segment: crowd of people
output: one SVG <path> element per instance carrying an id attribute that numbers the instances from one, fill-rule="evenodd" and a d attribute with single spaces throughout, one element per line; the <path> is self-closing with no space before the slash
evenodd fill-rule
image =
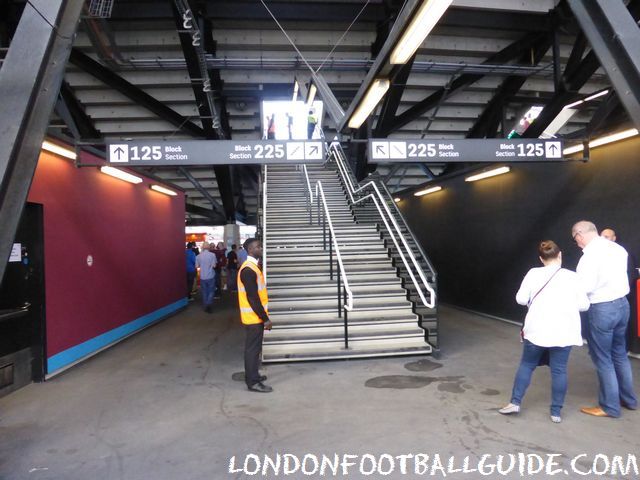
<path id="1" fill-rule="evenodd" d="M 549 239 L 538 245 L 538 255 L 543 266 L 531 269 L 525 276 L 516 295 L 516 302 L 529 307 L 521 333 L 523 353 L 516 373 L 510 402 L 498 411 L 506 415 L 519 413 L 534 370 L 541 365 L 549 365 L 551 373 L 551 395 L 550 420 L 559 424 L 568 384 L 567 365 L 572 346 L 582 346 L 585 338 L 599 381 L 598 406 L 580 408 L 583 413 L 598 417 L 621 417 L 621 408 L 635 410 L 638 406 L 638 400 L 634 390 L 631 366 L 627 354 L 627 331 L 630 319 L 629 293 L 638 276 L 637 265 L 625 249 L 617 243 L 614 230 L 606 229 L 599 235 L 595 225 L 588 221 L 580 221 L 573 226 L 571 233 L 576 245 L 583 251 L 575 272 L 562 268 L 562 254 L 557 244 Z"/>
<path id="2" fill-rule="evenodd" d="M 213 303 L 216 298 L 220 298 L 224 289 L 234 294 L 237 290 L 237 277 L 238 269 L 247 256 L 246 252 L 242 247 L 238 248 L 234 243 L 229 250 L 222 241 L 216 244 L 204 242 L 200 251 L 195 242 L 188 242 L 185 249 L 187 282 L 187 298 L 191 301 L 199 287 L 204 310 L 210 314 L 213 310 Z M 199 271 L 199 282 L 195 281 Z"/>

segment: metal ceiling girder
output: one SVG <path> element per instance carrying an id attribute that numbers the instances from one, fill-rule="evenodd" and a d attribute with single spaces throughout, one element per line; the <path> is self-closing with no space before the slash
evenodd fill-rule
<path id="1" fill-rule="evenodd" d="M 414 12 L 421 4 L 423 0 L 407 0 L 392 27 L 386 40 L 356 94 L 345 113 L 343 120 L 337 126 L 337 131 L 341 132 L 345 130 L 348 122 L 370 87 L 374 80 L 378 77 L 383 77 L 387 78 L 391 76 L 394 69 L 399 67 L 390 64 L 388 60 L 393 49 L 411 20 Z"/>
<path id="2" fill-rule="evenodd" d="M 25 7 L 0 72 L 0 96 L 4 105 L 0 117 L 0 226 L 0 282 L 4 274 L 16 231 L 28 194 L 51 113 L 55 105 L 84 0 L 32 0 Z M 50 19 L 56 28 L 51 27 L 42 17 Z"/>
<path id="3" fill-rule="evenodd" d="M 414 54 L 408 62 L 396 71 L 391 80 L 391 86 L 384 99 L 382 105 L 377 121 L 375 132 L 375 137 L 380 138 L 386 127 L 395 117 L 406 85 L 407 80 L 411 72 L 416 55 Z"/>
<path id="4" fill-rule="evenodd" d="M 206 138 L 204 130 L 150 95 L 83 53 L 77 49 L 73 47 L 69 60 L 76 66 L 127 97 L 135 103 L 148 109 L 162 119 L 172 124 L 184 132 L 195 137 Z"/>
<path id="5" fill-rule="evenodd" d="M 188 170 L 184 167 L 179 167 L 178 169 L 181 174 L 190 181 L 193 185 L 211 204 L 213 208 L 218 214 L 222 215 L 225 210 L 210 194 Z"/>
<path id="6" fill-rule="evenodd" d="M 68 111 L 72 121 L 79 136 L 77 138 L 81 140 L 94 139 L 98 139 L 102 137 L 101 133 L 95 128 L 93 121 L 90 116 L 86 113 L 82 105 L 75 95 L 72 89 L 66 81 L 63 80 L 60 91 L 60 97 L 65 107 Z M 74 128 L 68 124 L 67 124 L 70 128 Z"/>
<path id="7" fill-rule="evenodd" d="M 640 128 L 640 29 L 622 0 L 567 0 L 570 6 L 604 69 L 607 73 L 621 101 L 637 128 Z"/>
<path id="8" fill-rule="evenodd" d="M 447 97 L 462 88 L 466 87 L 483 78 L 486 74 L 462 74 L 452 82 L 449 90 L 443 87 L 405 111 L 394 119 L 387 131 L 383 132 L 385 136 L 415 120 L 421 116 Z M 546 35 L 538 32 L 528 34 L 489 57 L 484 63 L 501 63 L 509 61 L 517 57 L 537 44 L 542 37 Z"/>
<path id="9" fill-rule="evenodd" d="M 467 138 L 495 138 L 502 122 L 503 108 L 507 100 L 518 93 L 527 79 L 523 77 L 510 76 L 505 78 L 499 89 L 483 111 L 467 134 Z M 552 38 L 550 34 L 545 37 L 541 38 L 540 42 L 534 47 L 532 62 L 535 66 L 540 62 L 552 44 Z M 529 51 L 525 52 L 520 60 L 526 62 L 531 55 Z"/>
<path id="10" fill-rule="evenodd" d="M 221 217 L 213 210 L 208 209 L 186 202 L 185 205 L 185 209 L 186 213 L 190 213 L 211 219 L 213 221 L 222 221 Z"/>

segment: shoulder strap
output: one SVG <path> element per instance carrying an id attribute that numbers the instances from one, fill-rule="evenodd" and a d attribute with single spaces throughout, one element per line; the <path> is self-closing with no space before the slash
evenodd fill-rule
<path id="1" fill-rule="evenodd" d="M 536 297 L 540 294 L 553 278 L 561 269 L 562 268 L 559 268 L 553 273 L 547 281 L 536 293 L 530 300 L 527 306 L 530 307 Z"/>

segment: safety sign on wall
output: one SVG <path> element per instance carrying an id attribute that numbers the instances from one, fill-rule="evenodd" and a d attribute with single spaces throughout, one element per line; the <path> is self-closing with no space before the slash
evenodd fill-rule
<path id="1" fill-rule="evenodd" d="M 323 163 L 325 158 L 325 150 L 324 143 L 320 141 L 246 141 L 224 140 L 177 140 L 175 141 L 137 141 L 114 143 L 108 143 L 108 161 L 113 164 L 126 164 L 140 166 L 167 165 L 228 164 L 247 164 L 310 163 Z"/>
<path id="2" fill-rule="evenodd" d="M 369 158 L 372 163 L 403 163 L 418 162 L 422 163 L 437 162 L 518 162 L 563 161 L 563 144 L 562 140 L 526 139 L 472 139 L 450 140 L 402 140 L 372 139 L 368 141 L 369 153 Z"/>

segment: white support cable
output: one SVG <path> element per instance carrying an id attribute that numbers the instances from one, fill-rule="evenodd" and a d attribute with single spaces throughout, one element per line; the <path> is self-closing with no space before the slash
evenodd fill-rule
<path id="1" fill-rule="evenodd" d="M 263 188 L 262 211 L 262 229 L 263 261 L 262 269 L 265 282 L 266 285 L 267 281 L 267 216 L 267 169 L 268 167 L 266 163 L 264 166 Z"/>
<path id="2" fill-rule="evenodd" d="M 344 287 L 347 294 L 347 302 L 343 307 L 348 311 L 353 311 L 353 294 L 349 286 L 348 280 L 340 252 L 337 240 L 333 226 L 321 181 L 316 182 L 316 198 L 319 195 L 322 201 L 324 211 L 333 241 L 337 259 L 340 267 L 340 274 L 342 278 Z M 342 295 L 340 291 L 338 295 Z"/>
<path id="3" fill-rule="evenodd" d="M 407 252 L 424 285 L 429 292 L 431 300 L 427 301 L 421 288 L 414 276 L 391 228 L 390 228 L 373 196 L 371 196 L 379 211 L 381 217 L 399 253 L 416 288 L 418 294 L 424 305 L 430 308 L 434 308 L 435 304 L 435 292 L 426 279 L 423 270 L 415 258 L 395 219 L 391 213 L 375 182 L 371 181 L 363 185 L 357 189 L 354 188 L 345 166 L 342 163 L 342 159 L 339 152 L 334 144 L 332 144 L 337 165 L 344 182 L 352 204 L 358 203 L 364 199 L 369 197 L 370 194 L 356 201 L 354 195 L 368 187 L 372 187 L 384 208 Z"/>

